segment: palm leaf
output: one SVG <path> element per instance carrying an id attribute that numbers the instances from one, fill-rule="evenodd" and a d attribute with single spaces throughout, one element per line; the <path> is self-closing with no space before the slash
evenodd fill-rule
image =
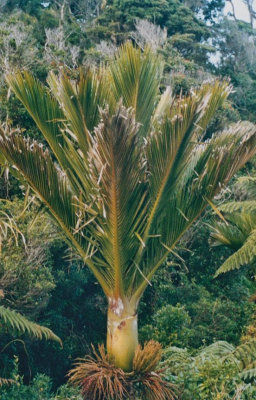
<path id="1" fill-rule="evenodd" d="M 87 183 L 86 178 L 89 172 L 83 171 L 83 177 L 81 182 L 81 175 L 77 174 L 77 171 L 74 171 L 74 165 L 70 156 L 69 158 L 70 147 L 74 148 L 74 144 L 70 145 L 69 141 L 64 129 L 68 122 L 63 112 L 60 108 L 57 101 L 53 98 L 48 89 L 43 86 L 30 72 L 18 72 L 18 73 L 6 76 L 7 81 L 16 95 L 26 108 L 38 127 L 41 131 L 62 168 L 69 178 L 69 182 L 72 186 L 77 195 L 78 195 Z M 83 160 L 84 170 L 86 166 L 86 164 Z"/>
<path id="2" fill-rule="evenodd" d="M 127 42 L 117 53 L 109 65 L 98 71 L 88 71 L 81 74 L 76 83 L 63 74 L 58 78 L 52 74 L 48 78 L 52 94 L 27 73 L 7 77 L 11 87 L 27 108 L 52 148 L 59 165 L 54 163 L 48 153 L 37 144 L 15 135 L 8 137 L 2 132 L 0 142 L 0 148 L 7 159 L 29 183 L 49 209 L 62 228 L 67 238 L 78 251 L 95 275 L 107 295 L 125 296 L 136 304 L 157 268 L 162 264 L 168 254 L 173 251 L 180 238 L 211 200 L 236 172 L 256 151 L 254 125 L 240 123 L 204 142 L 203 137 L 208 123 L 217 110 L 222 105 L 230 90 L 227 84 L 218 82 L 203 87 L 186 98 L 172 99 L 170 91 L 160 96 L 161 62 L 148 48 L 143 52 Z M 104 112 L 98 107 L 106 107 Z"/>
<path id="3" fill-rule="evenodd" d="M 217 271 L 215 275 L 216 277 L 221 274 L 235 269 L 239 269 L 241 266 L 250 264 L 254 262 L 256 258 L 256 248 L 255 244 L 256 234 L 256 202 L 253 198 L 255 194 L 255 178 L 249 177 L 239 177 L 234 187 L 235 191 L 246 198 L 252 198 L 252 200 L 236 201 L 230 201 L 219 206 L 219 210 L 225 214 L 225 218 L 229 223 L 225 225 L 219 222 L 216 223 L 211 226 L 212 232 L 211 231 L 212 245 L 224 245 L 236 250 L 236 253 L 230 256 Z"/>
<path id="4" fill-rule="evenodd" d="M 193 168 L 188 167 L 183 169 L 186 179 L 180 178 L 173 194 L 166 198 L 162 214 L 158 214 L 157 222 L 153 226 L 154 230 L 150 232 L 152 238 L 149 239 L 147 247 L 143 251 L 145 254 L 145 261 L 142 268 L 143 274 L 147 279 L 143 278 L 140 273 L 136 272 L 136 283 L 137 289 L 135 290 L 134 297 L 140 296 L 155 272 L 164 261 L 169 253 L 172 252 L 175 246 L 181 237 L 194 221 L 202 212 L 208 203 L 207 199 L 213 198 L 228 181 L 231 177 L 251 156 L 255 150 L 256 138 L 255 136 L 256 130 L 253 124 L 249 124 L 240 123 L 221 133 L 204 144 L 199 144 L 194 151 L 194 156 L 195 162 L 192 162 Z"/>
<path id="5" fill-rule="evenodd" d="M 58 168 L 53 162 L 48 151 L 43 149 L 38 143 L 14 134 L 7 137 L 0 129 L 1 151 L 9 162 L 14 165 L 47 207 L 51 213 L 63 230 L 70 243 L 77 249 L 82 258 L 92 270 L 99 281 L 106 287 L 106 284 L 99 270 L 95 268 L 90 258 L 92 247 L 88 231 L 90 224 L 85 225 L 84 231 L 77 229 L 79 222 L 80 211 L 81 211 L 79 199 L 73 195 L 68 183 L 67 177 Z M 83 210 L 83 223 L 90 221 L 95 212 L 89 203 Z M 104 277 L 104 270 L 102 272 Z"/>
<path id="6" fill-rule="evenodd" d="M 213 87 L 206 86 L 199 92 L 188 98 L 173 104 L 163 121 L 153 133 L 148 143 L 147 150 L 148 169 L 151 173 L 149 178 L 150 190 L 152 199 L 151 204 L 151 212 L 149 217 L 144 239 L 150 232 L 150 227 L 154 224 L 154 220 L 158 219 L 159 214 L 165 206 L 166 199 L 173 192 L 187 165 L 193 168 L 193 162 L 190 158 L 198 138 L 198 130 L 200 126 L 200 136 L 204 130 L 212 115 L 223 102 L 227 95 L 226 90 L 226 84 L 222 85 L 216 83 Z"/>
<path id="7" fill-rule="evenodd" d="M 80 148 L 86 157 L 90 141 L 90 133 L 99 122 L 100 118 L 99 109 L 104 107 L 106 104 L 103 80 L 103 76 L 100 72 L 88 70 L 86 73 L 81 70 L 76 83 L 72 82 L 65 74 L 60 75 L 59 79 L 52 73 L 49 74 L 48 81 L 53 94 L 58 101 L 68 123 L 68 128 L 72 133 L 72 137 L 74 134 Z"/>
<path id="8" fill-rule="evenodd" d="M 44 136 L 61 165 L 65 162 L 62 148 L 65 142 L 61 133 L 62 124 L 64 120 L 64 116 L 58 105 L 57 101 L 52 97 L 48 89 L 41 84 L 30 72 L 27 71 L 23 72 L 19 72 L 6 76 L 7 83 L 8 83 L 18 98 L 23 104 Z"/>
<path id="9" fill-rule="evenodd" d="M 128 108 L 131 107 L 135 110 L 135 120 L 141 124 L 138 134 L 145 137 L 149 129 L 151 118 L 153 114 L 156 103 L 156 97 L 159 91 L 160 79 L 162 68 L 161 60 L 147 48 L 143 54 L 141 50 L 134 47 L 131 42 L 126 42 L 120 49 L 111 63 L 109 69 L 109 89 L 112 93 L 116 103 L 122 98 L 124 106 Z"/>
<path id="10" fill-rule="evenodd" d="M 135 122 L 133 112 L 129 111 L 122 107 L 120 107 L 115 115 L 111 117 L 107 111 L 102 113 L 102 122 L 95 131 L 94 142 L 92 153 L 93 164 L 95 165 L 95 178 L 98 182 L 100 194 L 102 199 L 105 218 L 101 226 L 101 234 L 99 240 L 102 257 L 109 267 L 113 271 L 114 289 L 115 296 L 120 296 L 123 292 L 126 282 L 125 275 L 127 270 L 134 266 L 133 261 L 136 251 L 139 246 L 139 242 L 135 234 L 140 235 L 145 218 L 147 202 L 146 196 L 147 192 L 143 182 L 145 174 L 145 168 L 141 163 L 141 153 L 137 142 L 138 138 L 137 134 L 138 126 Z"/>
<path id="11" fill-rule="evenodd" d="M 26 333 L 33 337 L 37 339 L 42 339 L 53 340 L 59 342 L 62 347 L 61 339 L 57 336 L 48 328 L 39 325 L 35 323 L 30 321 L 26 318 L 20 314 L 14 311 L 4 307 L 0 305 L 0 317 L 4 326 L 14 332 L 17 332 L 22 334 Z"/>

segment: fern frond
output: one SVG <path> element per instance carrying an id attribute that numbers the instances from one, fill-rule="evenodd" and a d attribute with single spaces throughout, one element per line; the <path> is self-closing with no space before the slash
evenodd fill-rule
<path id="1" fill-rule="evenodd" d="M 209 359 L 213 357 L 222 358 L 226 356 L 235 351 L 235 349 L 233 345 L 225 341 L 218 341 L 202 349 L 197 356 L 197 357 L 204 358 L 204 359 L 209 358 Z"/>
<path id="2" fill-rule="evenodd" d="M 256 339 L 255 341 L 254 339 L 242 344 L 235 349 L 233 353 L 234 356 L 239 360 L 241 364 L 243 369 L 247 368 L 248 367 L 250 368 L 252 362 L 256 361 Z"/>
<path id="3" fill-rule="evenodd" d="M 235 191 L 238 192 L 248 199 L 254 200 L 256 197 L 256 178 L 252 176 L 242 176 L 237 179 L 235 186 Z"/>
<path id="4" fill-rule="evenodd" d="M 254 200 L 246 200 L 244 201 L 233 201 L 225 203 L 219 206 L 218 207 L 219 210 L 228 214 L 231 214 L 235 212 L 247 213 L 251 213 L 252 212 L 256 213 L 256 201 Z"/>
<path id="5" fill-rule="evenodd" d="M 2 319 L 2 324 L 8 329 L 12 331 L 17 332 L 21 334 L 27 333 L 32 337 L 39 339 L 53 340 L 58 342 L 62 347 L 62 342 L 60 338 L 52 332 L 49 328 L 42 326 L 30 321 L 26 318 L 20 314 L 14 311 L 4 307 L 0 305 L 0 322 Z"/>
<path id="6" fill-rule="evenodd" d="M 237 269 L 239 269 L 241 266 L 250 264 L 255 261 L 256 257 L 256 245 L 255 247 L 256 239 L 256 230 L 253 230 L 241 248 L 239 249 L 225 261 L 215 274 L 215 277 L 219 276 L 220 274 L 228 272 Z"/>
<path id="7" fill-rule="evenodd" d="M 210 225 L 211 231 L 210 235 L 211 241 L 211 245 L 213 246 L 217 246 L 224 245 L 229 247 L 232 249 L 237 250 L 242 246 L 246 239 L 247 239 L 248 235 L 236 225 L 235 225 L 231 223 L 225 223 L 221 222 L 217 221 L 219 222 L 214 223 L 214 225 Z"/>
<path id="8" fill-rule="evenodd" d="M 239 374 L 239 377 L 245 380 L 251 380 L 256 378 L 256 368 L 251 368 L 253 369 L 246 369 Z"/>

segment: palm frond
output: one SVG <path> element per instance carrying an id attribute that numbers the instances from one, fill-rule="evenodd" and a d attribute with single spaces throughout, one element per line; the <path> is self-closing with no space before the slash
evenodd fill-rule
<path id="1" fill-rule="evenodd" d="M 63 113 L 60 109 L 56 100 L 51 95 L 48 89 L 41 84 L 30 72 L 26 71 L 24 72 L 18 72 L 14 74 L 7 75 L 6 78 L 7 82 L 17 97 L 23 104 L 44 136 L 61 165 L 65 163 L 62 147 L 65 143 L 63 136 L 61 133 L 61 129 L 63 125 L 64 117 Z"/>
<path id="2" fill-rule="evenodd" d="M 160 79 L 162 68 L 162 64 L 158 57 L 151 52 L 149 47 L 142 53 L 140 49 L 133 46 L 131 42 L 127 42 L 119 49 L 109 68 L 109 84 L 115 100 L 118 103 L 122 97 L 124 106 L 128 108 L 131 107 L 134 109 L 136 122 L 142 123 L 138 134 L 145 137 L 149 129 L 151 118 L 153 114 L 157 96 L 159 91 Z"/>
<path id="3" fill-rule="evenodd" d="M 83 72 L 81 69 L 79 76 L 76 82 L 72 82 L 64 73 L 59 78 L 53 73 L 49 73 L 48 82 L 53 94 L 58 101 L 67 121 L 68 129 L 76 139 L 81 150 L 86 158 L 91 139 L 91 133 L 100 120 L 99 108 L 104 108 L 106 104 L 103 79 L 103 75 L 99 72 L 90 70 Z"/>
<path id="4" fill-rule="evenodd" d="M 205 86 L 202 90 L 187 98 L 174 103 L 163 120 L 151 135 L 146 148 L 146 154 L 148 163 L 149 175 L 149 181 L 151 196 L 151 207 L 150 214 L 144 236 L 144 242 L 150 232 L 150 228 L 158 218 L 166 204 L 166 200 L 176 188 L 177 182 L 181 180 L 189 165 L 189 173 L 194 166 L 194 161 L 191 157 L 199 136 L 198 128 L 201 136 L 212 115 L 223 102 L 227 95 L 226 90 L 226 84 L 217 83 L 213 86 Z"/>
<path id="5" fill-rule="evenodd" d="M 0 305 L 0 318 L 4 327 L 16 333 L 22 334 L 26 333 L 33 337 L 37 339 L 42 339 L 53 340 L 59 342 L 62 347 L 61 339 L 53 333 L 50 329 L 30 321 L 26 318 L 20 314 L 14 311 L 4 307 Z"/>
<path id="6" fill-rule="evenodd" d="M 122 295 L 126 284 L 125 273 L 130 268 L 136 251 L 140 244 L 136 236 L 140 234 L 144 223 L 147 209 L 146 188 L 143 182 L 145 173 L 145 169 L 141 163 L 141 153 L 137 142 L 138 138 L 137 134 L 138 126 L 135 122 L 133 112 L 120 107 L 116 114 L 111 117 L 107 111 L 102 113 L 102 123 L 95 129 L 94 144 L 92 151 L 92 161 L 95 167 L 95 180 L 98 180 L 99 189 L 102 200 L 105 217 L 101 226 L 101 234 L 99 238 L 102 257 L 112 271 L 113 275 L 115 295 Z"/>
<path id="7" fill-rule="evenodd" d="M 222 82 L 217 80 L 213 83 L 208 83 L 204 84 L 201 90 L 197 94 L 201 100 L 201 117 L 198 122 L 197 131 L 199 137 L 203 138 L 204 134 L 209 123 L 212 119 L 217 111 L 224 103 L 228 96 L 232 90 L 232 86 L 230 86 L 228 82 Z"/>
<path id="8" fill-rule="evenodd" d="M 150 280 L 154 273 L 164 261 L 166 257 L 173 249 L 183 234 L 199 215 L 208 204 L 207 199 L 213 198 L 228 181 L 231 177 L 251 156 L 255 152 L 256 136 L 255 137 L 256 129 L 253 124 L 244 124 L 239 123 L 203 144 L 196 145 L 195 151 L 195 162 L 192 169 L 188 166 L 185 170 L 186 179 L 180 179 L 181 185 L 177 184 L 173 194 L 166 198 L 166 204 L 162 214 L 158 216 L 158 223 L 154 225 L 154 230 L 150 232 L 152 236 L 148 242 L 148 247 L 144 250 L 146 253 L 145 262 L 142 270 L 147 279 Z M 147 285 L 147 281 L 137 274 L 137 289 L 134 295 L 139 297 Z"/>
<path id="9" fill-rule="evenodd" d="M 67 178 L 63 172 L 59 170 L 52 160 L 49 152 L 36 142 L 17 135 L 12 135 L 6 136 L 4 132 L 0 131 L 1 150 L 8 161 L 18 169 L 25 179 L 43 202 L 61 227 L 70 243 L 76 248 L 82 258 L 92 270 L 97 278 L 107 291 L 107 285 L 104 279 L 104 269 L 102 276 L 99 269 L 94 267 L 94 265 L 90 258 L 91 251 L 93 251 L 93 244 L 90 238 L 88 231 L 92 217 L 95 213 L 90 202 L 83 210 L 83 222 L 84 230 L 78 229 L 79 225 L 79 220 L 81 209 L 79 199 L 72 192 Z"/>
<path id="10" fill-rule="evenodd" d="M 79 174 L 74 168 L 73 158 L 69 156 L 72 147 L 73 151 L 76 144 L 71 144 L 65 129 L 70 123 L 58 104 L 57 100 L 53 98 L 49 90 L 45 87 L 29 72 L 18 72 L 14 74 L 7 75 L 6 79 L 13 91 L 26 108 L 45 138 L 58 161 L 63 170 L 67 174 L 69 181 L 77 195 L 82 191 L 84 194 L 84 187 L 87 183 L 88 172 L 86 166 L 85 158 L 83 156 L 83 174 Z M 54 83 L 53 74 L 50 81 L 54 90 Z M 84 135 L 84 139 L 83 144 L 86 139 Z"/>
<path id="11" fill-rule="evenodd" d="M 3 131 L 0 136 L 0 148 L 7 160 L 31 186 L 48 208 L 70 241 L 96 276 L 107 295 L 122 295 L 137 305 L 139 299 L 154 273 L 163 262 L 168 254 L 173 251 L 180 238 L 211 200 L 236 172 L 256 151 L 256 130 L 254 125 L 239 123 L 203 142 L 203 138 L 208 124 L 215 113 L 225 100 L 230 90 L 227 83 L 218 82 L 207 84 L 187 97 L 173 99 L 169 88 L 161 97 L 159 89 L 162 69 L 161 60 L 147 48 L 144 53 L 129 42 L 122 46 L 108 66 L 80 73 L 78 81 L 73 81 L 63 73 L 59 78 L 50 73 L 48 81 L 52 92 L 45 88 L 27 72 L 10 75 L 7 79 L 12 89 L 28 110 L 51 147 L 59 164 L 55 164 L 48 153 L 36 143 L 12 134 L 8 137 Z"/>
<path id="12" fill-rule="evenodd" d="M 153 124 L 160 120 L 164 115 L 167 115 L 169 110 L 175 99 L 173 96 L 171 88 L 168 86 L 161 96 L 155 109 L 152 119 Z"/>

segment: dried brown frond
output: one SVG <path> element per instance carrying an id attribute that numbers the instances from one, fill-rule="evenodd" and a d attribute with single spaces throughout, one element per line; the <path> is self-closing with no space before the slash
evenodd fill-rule
<path id="1" fill-rule="evenodd" d="M 150 341 L 145 343 L 143 348 L 140 344 L 136 350 L 133 362 L 133 371 L 137 372 L 138 373 L 145 373 L 154 371 L 157 367 L 162 355 L 162 349 L 161 344 L 155 341 L 151 340 Z"/>
<path id="2" fill-rule="evenodd" d="M 93 356 L 88 356 L 78 360 L 74 368 L 68 374 L 70 382 L 80 387 L 82 391 L 83 398 L 86 400 L 133 400 L 139 398 L 143 400 L 176 400 L 174 385 L 166 381 L 163 376 L 164 370 L 157 369 L 162 353 L 161 346 L 158 342 L 150 341 L 143 346 L 145 347 L 138 346 L 135 354 L 133 366 L 134 368 L 132 372 L 126 373 L 121 369 L 116 367 L 112 364 L 106 351 L 103 345 L 98 346 L 98 352 L 92 345 Z"/>
<path id="3" fill-rule="evenodd" d="M 249 297 L 249 301 L 255 303 L 256 303 L 256 293 L 255 293 Z"/>
<path id="4" fill-rule="evenodd" d="M 140 391 L 142 399 L 153 400 L 173 400 L 177 399 L 175 392 L 175 386 L 172 384 L 164 380 L 161 375 L 161 371 L 157 372 L 151 372 L 143 375 L 140 380 L 140 384 L 141 389 Z"/>
<path id="5" fill-rule="evenodd" d="M 153 400 L 174 400 L 176 397 L 174 391 L 175 387 L 163 378 L 164 369 L 159 370 L 159 362 L 161 358 L 162 354 L 162 346 L 157 342 L 152 340 L 146 343 L 145 342 L 144 347 L 139 345 L 136 350 L 135 355 L 133 362 L 133 367 L 134 375 L 132 381 L 134 387 L 136 383 L 139 388 L 139 393 L 142 399 Z"/>
<path id="6" fill-rule="evenodd" d="M 128 386 L 125 372 L 121 369 L 116 367 L 110 363 L 109 358 L 105 351 L 104 346 L 100 345 L 97 352 L 93 346 L 93 351 L 94 357 L 88 356 L 83 359 L 79 359 L 74 369 L 69 372 L 69 381 L 74 384 L 80 386 L 82 390 L 82 394 L 86 400 L 122 400 L 128 397 L 127 385 Z"/>
<path id="7" fill-rule="evenodd" d="M 0 387 L 5 386 L 7 386 L 13 384 L 17 384 L 17 382 L 15 380 L 11 379 L 1 378 L 0 376 Z"/>

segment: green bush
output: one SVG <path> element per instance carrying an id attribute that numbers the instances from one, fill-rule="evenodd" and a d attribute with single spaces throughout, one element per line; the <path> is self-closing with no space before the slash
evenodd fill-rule
<path id="1" fill-rule="evenodd" d="M 24 385 L 22 379 L 19 375 L 14 374 L 13 379 L 14 377 L 17 383 L 10 386 L 1 390 L 1 400 L 82 400 L 78 390 L 67 385 L 63 385 L 59 388 L 55 394 L 53 394 L 52 389 L 52 384 L 51 379 L 47 376 L 43 374 L 37 374 L 30 385 Z"/>
<path id="2" fill-rule="evenodd" d="M 251 400 L 256 398 L 256 373 L 251 369 L 252 365 L 255 361 L 255 351 L 256 341 L 251 341 L 236 348 L 227 342 L 219 341 L 201 350 L 195 354 L 191 354 L 188 350 L 175 347 L 170 347 L 165 350 L 165 360 L 164 364 L 166 371 L 169 380 L 176 383 L 179 389 L 182 400 L 231 400 L 235 399 L 244 400 Z"/>
<path id="3" fill-rule="evenodd" d="M 144 340 L 146 341 L 152 339 L 160 342 L 164 346 L 173 345 L 182 346 L 188 341 L 188 337 L 190 332 L 188 328 L 191 321 L 188 313 L 182 305 L 178 304 L 176 306 L 168 305 L 161 308 L 153 315 L 154 325 L 149 324 L 143 326 L 140 332 L 142 341 Z"/>

